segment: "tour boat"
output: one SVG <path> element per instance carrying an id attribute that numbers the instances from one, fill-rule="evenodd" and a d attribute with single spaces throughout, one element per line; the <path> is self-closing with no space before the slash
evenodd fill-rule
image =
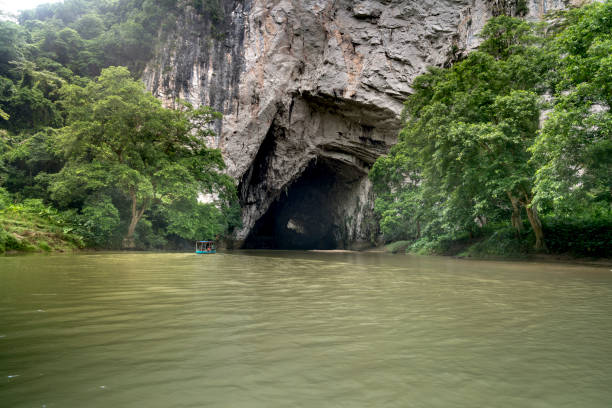
<path id="1" fill-rule="evenodd" d="M 216 252 L 216 246 L 214 241 L 196 241 L 196 246 L 195 253 L 198 254 L 215 254 Z"/>

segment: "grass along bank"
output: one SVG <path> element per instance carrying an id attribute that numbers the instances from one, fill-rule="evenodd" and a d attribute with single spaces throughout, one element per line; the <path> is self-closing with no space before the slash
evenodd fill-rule
<path id="1" fill-rule="evenodd" d="M 62 252 L 84 248 L 83 240 L 80 236 L 71 232 L 71 228 L 67 226 L 59 213 L 53 209 L 44 205 L 41 200 L 30 199 L 18 204 L 0 202 L 0 253 L 27 252 Z"/>

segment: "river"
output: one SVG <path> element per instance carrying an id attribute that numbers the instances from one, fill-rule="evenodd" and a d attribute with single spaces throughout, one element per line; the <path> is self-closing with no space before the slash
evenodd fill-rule
<path id="1" fill-rule="evenodd" d="M 0 407 L 402 407 L 581 407 L 612 407 L 612 271 L 607 267 L 544 263 L 496 262 L 374 254 L 252 251 L 200 256 L 174 253 L 98 253 L 92 254 L 0 257 Z"/>

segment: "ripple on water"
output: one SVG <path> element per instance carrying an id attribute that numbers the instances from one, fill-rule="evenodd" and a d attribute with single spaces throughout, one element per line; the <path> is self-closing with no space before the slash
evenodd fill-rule
<path id="1" fill-rule="evenodd" d="M 129 407 L 205 406 L 234 407 L 339 406 L 362 407 L 472 407 L 476 406 L 607 407 L 612 399 L 612 318 L 612 276 L 607 269 L 555 264 L 456 261 L 445 259 L 376 255 L 285 252 L 238 252 L 201 258 L 188 254 L 107 254 L 9 258 L 0 264 L 0 328 L 0 372 L 7 380 L 0 388 L 4 403 L 12 407 L 48 406 Z"/>

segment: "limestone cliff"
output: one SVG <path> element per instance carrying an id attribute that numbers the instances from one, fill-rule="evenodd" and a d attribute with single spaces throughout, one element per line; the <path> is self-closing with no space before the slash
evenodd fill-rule
<path id="1" fill-rule="evenodd" d="M 236 240 L 246 246 L 286 248 L 322 248 L 353 247 L 368 242 L 378 234 L 371 221 L 373 199 L 367 173 L 377 157 L 386 152 L 396 141 L 403 101 L 411 91 L 410 82 L 430 65 L 443 66 L 479 44 L 478 33 L 491 15 L 506 13 L 537 19 L 550 10 L 566 7 L 562 0 L 228 0 L 223 2 L 223 16 L 215 19 L 200 14 L 187 5 L 174 33 L 167 39 L 145 71 L 144 78 L 146 86 L 169 105 L 178 97 L 196 105 L 209 104 L 224 114 L 223 122 L 217 125 L 218 137 L 208 142 L 222 149 L 230 174 L 238 180 L 243 214 L 243 228 L 235 234 Z"/>

